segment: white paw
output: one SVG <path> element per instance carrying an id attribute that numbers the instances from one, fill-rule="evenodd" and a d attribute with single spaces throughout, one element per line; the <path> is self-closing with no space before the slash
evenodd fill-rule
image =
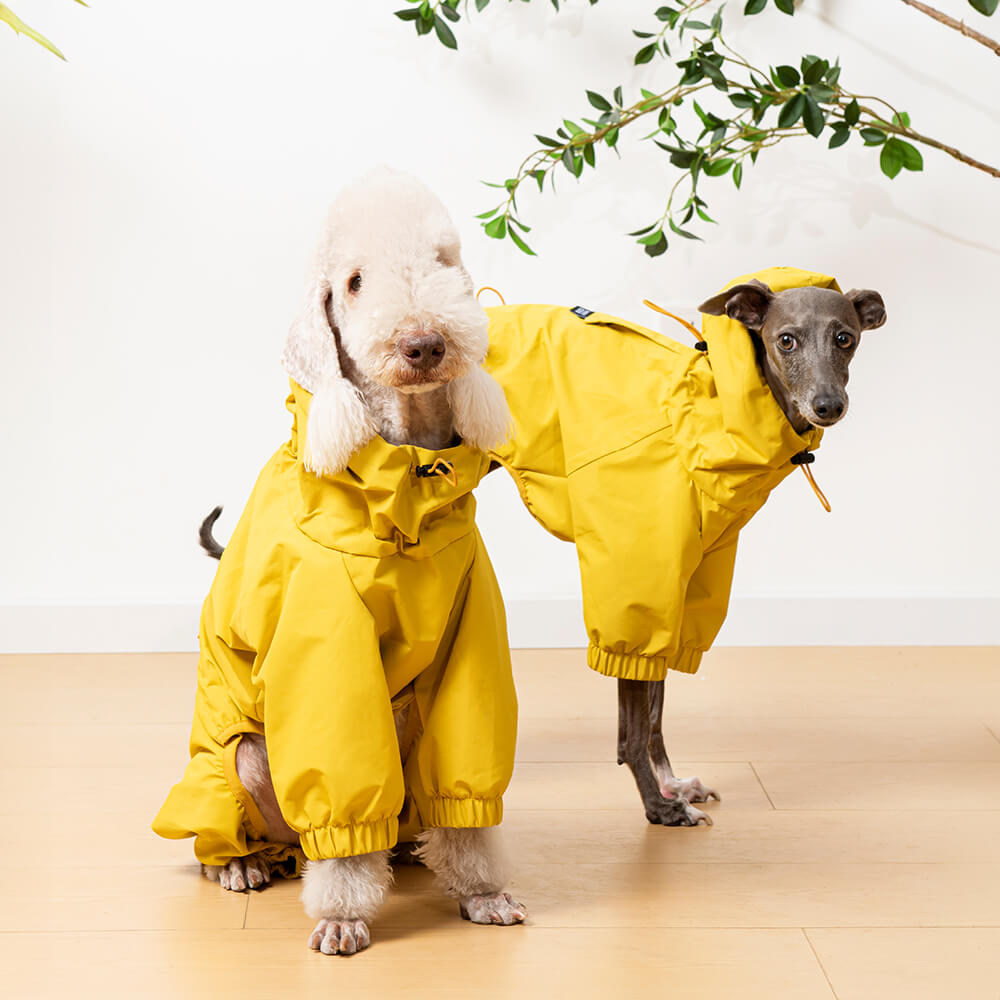
<path id="1" fill-rule="evenodd" d="M 685 814 L 687 821 L 686 825 L 698 826 L 701 822 L 708 826 L 713 826 L 713 821 L 710 815 L 685 802 Z"/>
<path id="2" fill-rule="evenodd" d="M 341 920 L 323 918 L 318 922 L 309 939 L 309 947 L 328 955 L 351 955 L 370 946 L 370 933 L 365 922 L 357 919 Z"/>
<path id="3" fill-rule="evenodd" d="M 660 790 L 663 797 L 668 799 L 683 798 L 691 802 L 705 802 L 711 799 L 721 802 L 721 797 L 715 790 L 704 785 L 698 777 L 685 778 L 687 779 L 668 778 L 660 780 Z"/>
<path id="4" fill-rule="evenodd" d="M 463 897 L 460 901 L 460 912 L 462 917 L 475 923 L 484 924 L 510 925 L 523 922 L 526 915 L 526 909 L 523 904 L 515 901 L 509 893 L 499 892 Z"/>
<path id="5" fill-rule="evenodd" d="M 226 866 L 203 865 L 203 872 L 209 880 L 218 882 L 223 889 L 240 892 L 263 887 L 271 882 L 270 866 L 262 856 L 252 855 L 244 858 L 234 858 Z"/>

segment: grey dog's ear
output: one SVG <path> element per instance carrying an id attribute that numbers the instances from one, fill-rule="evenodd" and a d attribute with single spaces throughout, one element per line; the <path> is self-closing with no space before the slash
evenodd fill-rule
<path id="1" fill-rule="evenodd" d="M 310 288 L 304 308 L 290 329 L 281 362 L 290 376 L 312 395 L 303 451 L 304 467 L 318 475 L 332 475 L 343 471 L 352 455 L 375 435 L 376 427 L 359 392 L 343 375 L 340 365 L 335 329 L 331 326 L 327 307 L 331 292 L 329 283 L 323 278 L 317 278 Z"/>
<path id="2" fill-rule="evenodd" d="M 725 314 L 741 323 L 750 330 L 759 331 L 765 322 L 767 313 L 774 294 L 768 286 L 758 280 L 754 279 L 747 283 L 734 286 L 711 298 L 699 306 L 699 311 L 704 314 L 717 316 Z"/>
<path id="3" fill-rule="evenodd" d="M 877 291 L 852 289 L 846 293 L 845 297 L 851 302 L 859 319 L 861 330 L 868 330 L 878 328 L 886 322 L 886 313 L 882 297 Z"/>

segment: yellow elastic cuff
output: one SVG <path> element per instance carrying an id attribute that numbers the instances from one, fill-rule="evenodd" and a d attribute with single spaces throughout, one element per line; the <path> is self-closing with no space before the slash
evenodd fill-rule
<path id="1" fill-rule="evenodd" d="M 301 847 L 307 858 L 314 860 L 352 856 L 390 849 L 396 844 L 398 835 L 398 818 L 392 817 L 372 822 L 340 826 L 331 826 L 300 832 Z"/>
<path id="2" fill-rule="evenodd" d="M 428 827 L 476 828 L 494 826 L 501 824 L 503 814 L 502 799 L 498 797 L 493 799 L 473 798 L 430 798 L 429 803 Z"/>
<path id="3" fill-rule="evenodd" d="M 671 657 L 612 652 L 591 643 L 588 649 L 587 661 L 590 668 L 603 675 L 626 680 L 649 681 L 660 681 L 665 679 L 668 670 L 675 670 L 686 673 L 696 673 L 704 651 L 694 648 L 683 648 Z"/>

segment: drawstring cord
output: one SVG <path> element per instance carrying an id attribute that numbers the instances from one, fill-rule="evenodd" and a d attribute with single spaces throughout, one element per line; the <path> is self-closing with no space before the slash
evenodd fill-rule
<path id="1" fill-rule="evenodd" d="M 483 292 L 489 291 L 494 293 L 500 300 L 501 304 L 505 306 L 506 302 L 503 295 L 495 288 L 491 286 L 482 286 L 476 294 L 476 300 L 478 301 Z"/>
<path id="2" fill-rule="evenodd" d="M 815 460 L 815 455 L 807 451 L 803 451 L 793 456 L 790 460 L 793 465 L 799 465 L 806 477 L 809 483 L 824 509 L 828 512 L 832 512 L 832 508 L 827 498 L 816 482 L 814 477 L 809 467 Z"/>
<path id="3" fill-rule="evenodd" d="M 440 476 L 453 487 L 457 487 L 457 476 L 452 463 L 440 458 L 431 463 L 414 466 L 413 471 L 418 478 L 430 478 L 436 476 Z"/>
<path id="4" fill-rule="evenodd" d="M 707 343 L 701 339 L 701 334 L 699 330 L 689 322 L 678 316 L 664 309 L 658 305 L 647 299 L 643 299 L 643 304 L 649 308 L 676 321 L 682 325 L 694 335 L 696 339 L 695 349 L 701 352 L 707 352 Z"/>

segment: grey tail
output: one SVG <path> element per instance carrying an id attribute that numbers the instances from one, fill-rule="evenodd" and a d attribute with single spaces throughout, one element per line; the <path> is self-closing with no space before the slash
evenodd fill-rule
<path id="1" fill-rule="evenodd" d="M 221 505 L 216 507 L 206 517 L 201 524 L 199 531 L 199 537 L 200 545 L 209 556 L 219 560 L 225 550 L 214 538 L 212 531 L 213 526 L 221 514 L 223 509 Z"/>

